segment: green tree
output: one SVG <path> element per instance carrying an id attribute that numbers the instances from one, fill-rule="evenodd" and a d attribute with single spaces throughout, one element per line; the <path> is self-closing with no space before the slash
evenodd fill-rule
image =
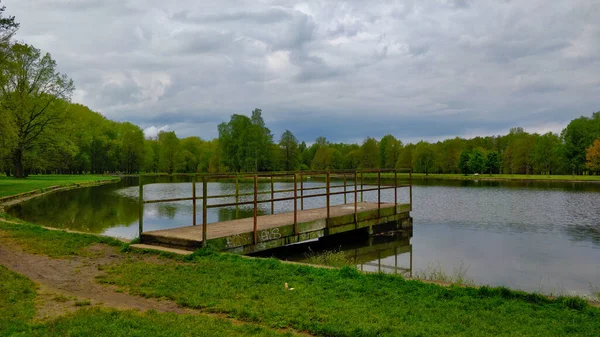
<path id="1" fill-rule="evenodd" d="M 362 155 L 361 164 L 361 168 L 368 169 L 379 168 L 379 154 L 378 150 L 377 141 L 373 138 L 367 137 L 364 141 L 361 148 Z"/>
<path id="2" fill-rule="evenodd" d="M 160 168 L 170 174 L 174 172 L 178 164 L 178 160 L 181 160 L 180 147 L 180 142 L 176 135 L 174 131 L 169 132 L 161 131 L 158 135 L 158 142 L 160 145 Z"/>
<path id="3" fill-rule="evenodd" d="M 415 145 L 413 144 L 408 144 L 400 150 L 396 164 L 395 168 L 398 169 L 412 168 L 413 166 L 413 152 Z"/>
<path id="4" fill-rule="evenodd" d="M 471 153 L 467 150 L 463 150 L 460 155 L 458 162 L 458 166 L 460 170 L 460 172 L 466 175 L 472 172 L 470 168 L 469 163 L 471 157 Z"/>
<path id="5" fill-rule="evenodd" d="M 472 151 L 468 162 L 469 170 L 474 173 L 483 173 L 486 169 L 486 158 L 482 150 L 478 148 Z"/>
<path id="6" fill-rule="evenodd" d="M 560 152 L 561 142 L 559 136 L 550 132 L 538 137 L 533 150 L 533 161 L 538 173 L 547 174 L 552 174 L 556 172 L 560 164 Z"/>
<path id="7" fill-rule="evenodd" d="M 121 170 L 127 173 L 134 173 L 138 172 L 142 169 L 144 162 L 144 153 L 145 149 L 144 142 L 144 134 L 142 129 L 138 126 L 128 122 L 126 122 L 120 125 L 121 157 Z"/>
<path id="8" fill-rule="evenodd" d="M 335 149 L 325 146 L 320 146 L 317 150 L 311 164 L 311 168 L 314 170 L 328 170 L 333 168 Z"/>
<path id="9" fill-rule="evenodd" d="M 10 149 L 13 148 L 16 140 L 16 135 L 13 117 L 11 113 L 5 109 L 0 104 L 0 171 L 5 170 L 9 176 L 10 174 L 10 168 L 9 161 Z M 19 24 L 15 22 L 14 16 L 4 16 L 5 6 L 1 6 L 0 9 L 0 68 L 4 68 L 6 63 L 11 39 L 19 27 Z"/>
<path id="10" fill-rule="evenodd" d="M 495 174 L 499 173 L 500 165 L 500 158 L 498 152 L 494 151 L 491 151 L 487 153 L 486 160 L 486 166 L 489 171 L 490 174 Z"/>
<path id="11" fill-rule="evenodd" d="M 413 166 L 416 172 L 422 172 L 428 175 L 432 171 L 434 167 L 434 163 L 435 159 L 433 150 L 431 144 L 427 142 L 421 141 L 416 144 L 413 155 Z"/>
<path id="12" fill-rule="evenodd" d="M 252 117 L 234 114 L 228 123 L 222 123 L 218 126 L 219 134 L 219 141 L 223 162 L 229 169 L 237 172 L 244 171 L 248 172 L 255 171 L 269 170 L 271 165 L 273 144 L 272 137 L 269 129 L 265 126 L 260 109 L 255 109 L 252 113 Z"/>
<path id="13" fill-rule="evenodd" d="M 16 131 L 16 138 L 11 152 L 15 171 L 15 176 L 20 178 L 25 177 L 23 162 L 24 155 L 34 147 L 36 141 L 46 133 L 51 131 L 63 121 L 63 117 L 68 106 L 67 101 L 70 97 L 74 88 L 73 82 L 66 76 L 56 71 L 56 63 L 49 54 L 42 55 L 40 50 L 25 44 L 14 44 L 9 49 L 4 63 L 0 71 L 0 105 L 2 110 L 8 112 Z"/>
<path id="14" fill-rule="evenodd" d="M 286 171 L 294 171 L 299 169 L 300 161 L 300 151 L 298 146 L 298 142 L 295 136 L 287 129 L 282 135 L 279 144 L 281 151 L 282 165 L 282 169 Z"/>
<path id="15" fill-rule="evenodd" d="M 561 137 L 564 144 L 564 154 L 566 159 L 573 174 L 581 174 L 585 171 L 586 154 L 586 150 L 598 136 L 600 138 L 600 112 L 595 112 L 591 118 L 586 117 L 582 117 L 572 120 L 562 132 Z"/>
<path id="16" fill-rule="evenodd" d="M 384 168 L 394 168 L 398 158 L 402 143 L 393 136 L 388 134 L 382 138 L 378 145 L 379 145 L 379 167 Z"/>

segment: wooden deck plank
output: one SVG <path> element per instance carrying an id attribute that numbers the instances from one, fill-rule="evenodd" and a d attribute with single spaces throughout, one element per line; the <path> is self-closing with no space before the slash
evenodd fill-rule
<path id="1" fill-rule="evenodd" d="M 207 235 L 209 240 L 253 231 L 253 217 L 212 223 L 207 224 Z M 198 241 L 202 241 L 202 225 L 197 225 L 161 230 L 147 231 L 142 234 L 177 239 Z M 258 230 L 268 229 L 288 225 L 293 225 L 294 219 L 294 212 L 258 216 Z M 297 210 L 297 223 L 304 223 L 327 218 L 327 208 L 313 208 L 315 209 L 301 210 Z M 337 217 L 354 214 L 354 203 L 330 206 L 330 217 Z M 378 204 L 370 202 L 362 202 L 358 204 L 358 213 L 375 210 L 378 208 Z M 390 208 L 394 207 L 394 203 L 381 203 L 381 209 Z"/>

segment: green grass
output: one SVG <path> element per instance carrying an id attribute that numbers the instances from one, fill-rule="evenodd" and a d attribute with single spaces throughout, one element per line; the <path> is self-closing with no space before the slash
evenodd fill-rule
<path id="1" fill-rule="evenodd" d="M 84 248 L 97 243 L 103 243 L 120 247 L 125 251 L 128 245 L 121 241 L 109 237 L 105 237 L 87 234 L 71 233 L 65 231 L 45 229 L 38 225 L 23 223 L 15 224 L 0 222 L 0 230 L 8 234 L 14 241 L 22 246 L 27 251 L 31 253 L 47 255 L 51 257 L 65 257 L 77 255 L 88 255 Z"/>
<path id="2" fill-rule="evenodd" d="M 2 306 L 0 316 L 10 317 L 11 336 L 21 330 L 23 335 L 168 335 L 203 334 L 202 326 L 217 326 L 208 335 L 273 335 L 271 328 L 292 328 L 320 335 L 343 336 L 427 336 L 440 335 L 473 336 L 563 336 L 597 336 L 600 329 L 600 309 L 589 306 L 586 301 L 571 296 L 552 300 L 542 295 L 510 290 L 506 288 L 441 286 L 384 274 L 362 274 L 354 268 L 328 269 L 282 263 L 273 259 L 247 259 L 239 256 L 200 250 L 190 258 L 167 259 L 157 262 L 133 259 L 103 268 L 106 274 L 99 278 L 99 282 L 116 285 L 128 293 L 148 297 L 170 299 L 183 306 L 218 313 L 263 326 L 257 329 L 254 325 L 231 325 L 227 322 L 204 317 L 150 313 L 143 314 L 84 307 L 75 313 L 44 324 L 25 323 L 33 314 L 31 302 L 34 292 L 31 284 L 19 293 L 1 288 L 3 294 L 13 294 L 10 304 Z M 46 230 L 30 224 L 0 224 L 0 229 L 32 251 L 57 257 L 83 253 L 83 248 L 106 239 L 96 236 Z M 0 285 L 13 288 L 12 284 L 29 281 L 14 275 L 8 283 L 2 274 Z M 287 282 L 294 291 L 286 291 L 283 284 Z"/>
<path id="3" fill-rule="evenodd" d="M 462 263 L 457 267 L 453 268 L 453 272 L 451 274 L 445 271 L 439 262 L 436 264 L 429 264 L 428 267 L 423 270 L 418 270 L 414 272 L 413 277 L 418 279 L 432 281 L 439 281 L 459 285 L 474 285 L 474 283 L 468 276 L 468 267 L 465 267 Z"/>
<path id="4" fill-rule="evenodd" d="M 227 319 L 211 317 L 200 315 L 180 315 L 168 313 L 159 313 L 152 311 L 141 313 L 134 311 L 122 311 L 110 309 L 92 308 L 80 309 L 74 313 L 44 322 L 33 322 L 36 292 L 34 283 L 25 277 L 15 273 L 0 265 L 0 290 L 2 294 L 0 298 L 0 336 L 289 336 L 290 334 L 270 330 L 263 327 L 246 324 L 234 324 Z M 90 306 L 90 301 L 79 301 L 79 306 Z"/>
<path id="5" fill-rule="evenodd" d="M 134 294 L 157 298 L 166 297 L 184 306 L 227 314 L 238 319 L 264 324 L 273 327 L 291 327 L 321 335 L 344 336 L 423 336 L 446 335 L 473 336 L 551 336 L 555 335 L 596 336 L 600 328 L 600 309 L 589 307 L 585 301 L 577 298 L 562 298 L 551 300 L 541 295 L 514 291 L 504 288 L 444 287 L 382 274 L 363 274 L 352 268 L 327 269 L 285 264 L 273 259 L 250 259 L 224 254 L 196 255 L 192 263 L 157 264 L 138 261 L 130 261 L 110 267 L 101 282 L 117 285 Z M 286 282 L 296 290 L 287 292 L 283 287 Z"/>
<path id="6" fill-rule="evenodd" d="M 89 183 L 106 180 L 119 179 L 114 177 L 99 175 L 33 175 L 23 179 L 16 179 L 12 177 L 0 176 L 0 198 L 17 194 L 39 190 L 54 186 L 67 186 L 85 183 Z"/>
<path id="7" fill-rule="evenodd" d="M 36 294 L 34 283 L 25 277 L 10 271 L 5 267 L 0 264 L 0 336 L 9 336 L 21 330 L 34 316 L 34 301 Z"/>
<path id="8" fill-rule="evenodd" d="M 325 251 L 320 253 L 316 253 L 311 250 L 305 254 L 305 262 L 309 264 L 320 265 L 335 267 L 354 266 L 352 259 L 348 258 L 343 251 L 334 251 L 336 250 L 329 251 Z"/>

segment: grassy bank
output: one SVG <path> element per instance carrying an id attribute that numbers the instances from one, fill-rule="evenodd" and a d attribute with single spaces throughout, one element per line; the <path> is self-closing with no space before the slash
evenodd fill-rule
<path id="1" fill-rule="evenodd" d="M 28 279 L 5 268 L 0 265 L 0 292 L 4 295 L 0 297 L 0 336 L 290 336 L 286 334 L 260 327 L 246 324 L 232 324 L 229 320 L 197 315 L 180 315 L 168 313 L 125 311 L 97 308 L 84 308 L 70 314 L 46 321 L 34 321 L 36 294 L 36 285 Z"/>
<path id="2" fill-rule="evenodd" d="M 100 181 L 118 179 L 115 177 L 99 175 L 33 175 L 23 179 L 16 179 L 12 177 L 0 176 L 0 198 L 23 193 L 46 189 L 55 186 L 61 186 L 61 187 L 79 184 L 91 183 Z"/>
<path id="3" fill-rule="evenodd" d="M 156 260 L 132 259 L 106 267 L 99 281 L 119 287 L 122 291 L 147 297 L 170 299 L 183 306 L 218 313 L 269 328 L 289 327 L 319 335 L 346 336 L 409 336 L 450 335 L 473 336 L 551 336 L 555 335 L 596 336 L 600 328 L 600 309 L 589 306 L 585 301 L 575 298 L 561 298 L 552 300 L 540 295 L 514 291 L 504 288 L 445 287 L 383 274 L 362 274 L 352 268 L 326 269 L 287 264 L 271 259 L 249 259 L 233 255 L 200 251 L 190 258 L 164 258 Z M 149 313 L 145 314 L 95 309 L 84 309 L 73 314 L 42 325 L 40 332 L 58 335 L 72 333 L 83 334 L 103 328 L 113 331 L 134 327 L 152 334 L 163 330 L 178 334 L 179 324 L 187 327 L 220 324 L 215 322 L 186 320 L 180 316 Z M 100 242 L 103 238 L 93 239 L 94 236 L 45 230 L 35 225 L 21 224 L 2 224 L 0 230 L 31 252 L 59 257 L 85 254 L 85 246 Z M 27 321 L 28 309 L 23 311 L 20 322 Z M 127 245 L 117 241 L 108 243 L 122 246 L 127 252 Z M 285 282 L 295 289 L 289 292 L 284 289 Z M 65 248 L 77 244 L 77 249 Z M 24 329 L 34 329 L 26 323 Z"/>

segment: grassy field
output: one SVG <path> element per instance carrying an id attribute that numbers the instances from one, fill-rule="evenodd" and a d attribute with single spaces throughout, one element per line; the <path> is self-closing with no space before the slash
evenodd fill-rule
<path id="1" fill-rule="evenodd" d="M 72 313 L 45 322 L 34 321 L 36 293 L 36 285 L 28 279 L 18 274 L 12 272 L 0 265 L 0 291 L 3 295 L 0 299 L 0 336 L 175 336 L 289 336 L 291 335 L 248 324 L 232 324 L 229 320 L 199 315 L 180 315 L 168 313 L 125 311 L 97 308 L 84 308 Z"/>
<path id="2" fill-rule="evenodd" d="M 149 297 L 170 299 L 183 306 L 218 313 L 264 327 L 257 332 L 217 321 L 163 314 L 126 312 L 88 308 L 36 327 L 27 323 L 32 309 L 24 305 L 24 300 L 14 300 L 1 306 L 6 316 L 19 318 L 11 326 L 21 327 L 24 335 L 93 335 L 102 329 L 113 332 L 144 331 L 151 335 L 165 331 L 177 335 L 195 327 L 197 332 L 203 326 L 213 326 L 224 335 L 244 335 L 240 332 L 261 336 L 279 332 L 268 329 L 288 327 L 318 335 L 343 336 L 431 336 L 435 335 L 478 336 L 513 336 L 517 335 L 538 336 L 596 336 L 600 330 L 600 310 L 577 298 L 561 298 L 552 300 L 540 295 L 514 291 L 504 288 L 445 287 L 383 274 L 362 274 L 352 268 L 328 269 L 286 264 L 274 259 L 249 259 L 234 255 L 216 253 L 209 251 L 199 251 L 188 259 L 168 257 L 145 261 L 134 259 L 106 267 L 100 282 L 117 286 L 124 292 Z M 27 224 L 1 224 L 0 230 L 31 252 L 59 257 L 85 254 L 85 246 L 101 242 L 122 246 L 122 251 L 127 251 L 127 244 L 88 235 L 51 231 Z M 22 291 L 24 298 L 32 297 L 31 291 Z M 285 282 L 295 289 L 289 292 L 284 289 Z"/>
<path id="3" fill-rule="evenodd" d="M 47 188 L 53 186 L 66 186 L 84 183 L 88 183 L 106 180 L 119 179 L 114 177 L 99 175 L 33 175 L 23 179 L 16 179 L 12 177 L 0 176 L 0 198 L 8 196 Z"/>

